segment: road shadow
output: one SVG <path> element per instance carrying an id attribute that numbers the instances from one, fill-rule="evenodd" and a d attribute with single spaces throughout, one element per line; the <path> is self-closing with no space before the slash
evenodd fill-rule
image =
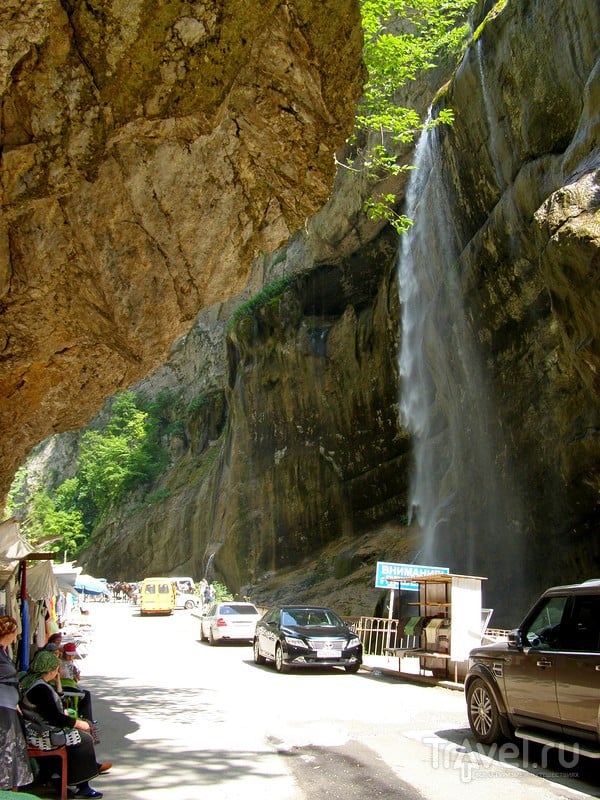
<path id="1" fill-rule="evenodd" d="M 214 694 L 212 690 L 182 686 L 159 688 L 152 686 L 131 687 L 126 678 L 86 677 L 85 685 L 93 691 L 94 712 L 99 724 L 100 743 L 95 747 L 98 761 L 111 761 L 114 765 L 111 771 L 95 778 L 91 782 L 94 788 L 105 793 L 105 797 L 146 800 L 156 791 L 157 795 L 176 798 L 201 796 L 203 787 L 219 785 L 229 788 L 239 780 L 247 781 L 249 776 L 265 781 L 265 795 L 269 794 L 268 781 L 281 776 L 277 764 L 270 766 L 278 757 L 275 752 L 219 747 L 202 748 L 195 733 L 200 729 L 222 724 L 222 712 L 215 708 Z M 41 798 L 58 798 L 58 794 L 52 786 L 34 785 L 22 789 Z M 141 727 L 136 721 L 143 712 L 145 739 L 135 738 Z M 193 787 L 190 794 L 185 793 L 186 787 Z M 149 741 L 148 731 L 155 732 Z M 175 729 L 178 733 L 174 742 L 173 735 Z"/>
<path id="2" fill-rule="evenodd" d="M 355 676 L 364 679 L 390 685 L 404 685 L 417 686 L 423 689 L 439 689 L 440 683 L 433 680 L 423 680 L 418 677 L 420 676 L 404 675 L 390 670 L 367 667 L 360 670 Z"/>
<path id="3" fill-rule="evenodd" d="M 524 740 L 508 741 L 487 745 L 476 742 L 469 727 L 455 729 L 434 731 L 437 741 L 427 742 L 440 766 L 462 770 L 464 780 L 479 780 L 499 777 L 498 766 L 516 768 L 560 786 L 597 797 L 600 786 L 600 775 L 598 771 L 598 761 L 575 754 L 562 752 L 557 749 Z"/>
<path id="4" fill-rule="evenodd" d="M 283 673 L 277 673 L 274 663 L 269 661 L 265 664 L 257 664 L 252 658 L 244 659 L 243 663 L 250 667 L 263 671 L 284 675 L 305 675 L 336 676 L 344 675 L 348 678 L 352 673 L 347 673 L 343 667 L 294 667 Z M 354 673 L 355 676 L 359 673 Z"/>
<path id="5" fill-rule="evenodd" d="M 196 642 L 204 646 L 215 648 L 231 648 L 235 649 L 240 648 L 252 648 L 252 642 L 243 640 L 241 641 L 234 640 L 236 641 L 220 640 L 215 642 L 211 646 L 209 640 L 202 640 L 198 638 Z"/>

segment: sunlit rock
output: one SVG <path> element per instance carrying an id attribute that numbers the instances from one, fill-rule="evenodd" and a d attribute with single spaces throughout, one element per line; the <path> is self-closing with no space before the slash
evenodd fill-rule
<path id="1" fill-rule="evenodd" d="M 252 258 L 281 244 L 328 197 L 334 173 L 334 152 L 349 134 L 363 78 L 360 23 L 357 0 L 332 0 L 319 3 L 229 0 L 212 3 L 167 2 L 122 4 L 108 0 L 5 0 L 0 10 L 1 183 L 0 252 L 1 353 L 0 404 L 0 497 L 28 449 L 49 433 L 82 425 L 111 393 L 132 383 L 165 359 L 170 344 L 189 328 L 200 309 L 239 292 L 246 282 Z"/>

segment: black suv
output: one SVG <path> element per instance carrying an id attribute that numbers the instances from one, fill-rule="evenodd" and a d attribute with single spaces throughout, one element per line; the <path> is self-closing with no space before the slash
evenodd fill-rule
<path id="1" fill-rule="evenodd" d="M 551 588 L 544 593 L 526 616 L 520 627 L 509 634 L 507 641 L 479 647 L 471 651 L 469 669 L 465 682 L 468 717 L 473 734 L 478 741 L 487 744 L 506 738 L 521 738 L 579 753 L 592 758 L 600 758 L 600 578 L 579 584 Z"/>

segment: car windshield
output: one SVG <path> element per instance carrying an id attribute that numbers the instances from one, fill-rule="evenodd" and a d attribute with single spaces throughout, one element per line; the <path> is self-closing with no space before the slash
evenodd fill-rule
<path id="1" fill-rule="evenodd" d="M 229 614 L 257 615 L 258 615 L 258 611 L 255 607 L 251 605 L 235 604 L 222 605 L 219 612 L 224 615 Z"/>
<path id="2" fill-rule="evenodd" d="M 282 618 L 282 624 L 303 627 L 336 627 L 344 625 L 342 621 L 333 611 L 327 609 L 313 609 L 301 608 L 295 609 L 291 608 L 283 611 Z"/>

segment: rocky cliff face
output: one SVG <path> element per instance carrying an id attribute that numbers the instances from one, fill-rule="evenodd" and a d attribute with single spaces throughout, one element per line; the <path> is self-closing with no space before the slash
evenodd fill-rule
<path id="1" fill-rule="evenodd" d="M 132 579 L 147 571 L 202 575 L 212 554 L 215 574 L 235 590 L 249 591 L 258 599 L 338 600 L 343 613 L 373 613 L 377 597 L 372 587 L 375 560 L 419 561 L 419 532 L 404 525 L 411 496 L 412 442 L 398 422 L 398 349 L 402 315 L 396 285 L 398 242 L 389 229 L 370 224 L 360 212 L 366 186 L 347 175 L 339 177 L 330 203 L 277 253 L 257 260 L 248 286 L 255 290 L 279 275 L 296 274 L 288 288 L 227 332 L 231 308 L 217 306 L 206 312 L 166 365 L 140 387 L 144 392 L 180 387 L 192 412 L 185 419 L 185 434 L 172 442 L 173 468 L 161 482 L 167 496 L 145 509 L 132 508 L 104 529 L 82 561 L 91 572 Z M 517 599 L 507 600 L 502 586 L 514 587 L 515 552 L 525 558 L 521 599 L 529 603 L 542 585 L 590 577 L 600 566 L 598 527 L 599 454 L 598 385 L 600 209 L 598 183 L 600 165 L 598 52 L 600 10 L 589 1 L 534 0 L 481 5 L 481 24 L 461 66 L 436 101 L 454 108 L 456 124 L 439 134 L 437 161 L 429 183 L 440 179 L 449 200 L 445 213 L 446 241 L 433 239 L 418 270 L 443 259 L 446 248 L 458 254 L 434 289 L 455 281 L 460 291 L 463 320 L 481 364 L 486 402 L 493 411 L 490 441 L 503 443 L 492 455 L 501 480 L 520 495 L 519 551 L 505 531 L 465 538 L 461 524 L 472 523 L 486 503 L 488 476 L 469 473 L 469 419 L 464 417 L 459 459 L 445 445 L 450 413 L 441 385 L 445 373 L 429 365 L 434 394 L 431 435 L 454 470 L 447 480 L 461 489 L 449 507 L 455 533 L 438 541 L 439 559 L 456 571 L 494 576 L 495 584 L 485 600 L 497 609 L 496 624 L 515 622 Z M 458 323 L 447 313 L 437 338 L 444 340 Z M 433 214 L 425 200 L 418 213 Z M 202 403 L 190 402 L 200 392 Z"/>
<path id="2" fill-rule="evenodd" d="M 253 256 L 275 248 L 328 198 L 334 173 L 334 153 L 350 131 L 362 80 L 360 19 L 356 0 L 325 0 L 321 3 L 229 0 L 207 3 L 94 0 L 5 0 L 0 11 L 0 99 L 1 189 L 0 246 L 1 369 L 0 376 L 0 498 L 29 448 L 50 433 L 84 424 L 107 396 L 141 378 L 165 359 L 172 342 L 188 330 L 200 309 L 238 293 L 245 286 Z"/>
<path id="3" fill-rule="evenodd" d="M 293 284 L 255 316 L 244 319 L 225 341 L 226 327 L 214 309 L 211 324 L 204 315 L 170 363 L 135 388 L 144 394 L 181 389 L 182 364 L 206 365 L 209 352 L 214 355 L 210 372 L 185 384 L 181 407 L 194 406 L 192 392 L 203 390 L 202 402 L 185 420 L 185 433 L 173 452 L 174 466 L 161 485 L 169 494 L 158 503 L 133 510 L 99 532 L 96 543 L 81 560 L 97 573 L 122 576 L 157 571 L 203 575 L 210 555 L 215 553 L 214 570 L 234 591 L 314 557 L 330 542 L 344 542 L 341 564 L 353 561 L 355 549 L 369 550 L 361 536 L 375 533 L 398 551 L 406 546 L 401 537 L 409 462 L 409 440 L 398 426 L 396 354 L 398 303 L 395 285 L 396 237 L 388 230 L 346 260 L 298 275 Z M 214 349 L 219 328 L 223 347 Z M 375 601 L 365 598 L 365 612 Z M 356 609 L 357 596 L 347 610 Z"/>
<path id="4" fill-rule="evenodd" d="M 439 141 L 437 180 L 444 185 L 449 208 L 453 208 L 447 241 L 459 254 L 456 266 L 465 319 L 480 360 L 485 395 L 480 398 L 494 411 L 487 435 L 497 446 L 491 455 L 504 487 L 504 525 L 497 529 L 480 518 L 481 493 L 490 491 L 489 475 L 474 476 L 464 467 L 452 530 L 437 539 L 439 554 L 456 566 L 459 553 L 473 568 L 495 578 L 495 595 L 513 592 L 516 574 L 521 574 L 523 603 L 546 584 L 594 576 L 600 566 L 599 509 L 600 406 L 599 402 L 600 312 L 598 269 L 600 262 L 600 66 L 597 43 L 600 30 L 600 10 L 596 4 L 577 0 L 572 3 L 501 3 L 474 35 L 476 39 L 440 102 L 458 110 L 456 123 Z M 427 257 L 438 262 L 443 256 L 430 240 Z M 473 444 L 465 449 L 464 460 L 473 459 Z M 479 521 L 478 530 L 469 530 L 469 517 Z M 512 505 L 518 522 L 505 511 Z"/>

